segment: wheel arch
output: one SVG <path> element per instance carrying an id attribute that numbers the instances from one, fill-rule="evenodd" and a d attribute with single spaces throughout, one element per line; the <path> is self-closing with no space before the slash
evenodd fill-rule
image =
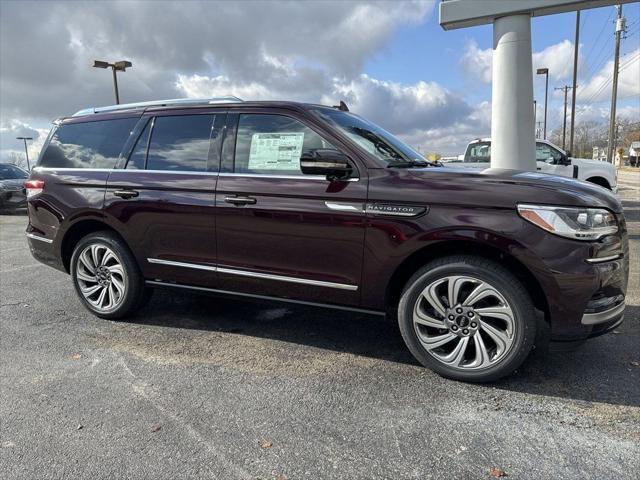
<path id="1" fill-rule="evenodd" d="M 69 227 L 64 234 L 61 244 L 61 256 L 64 268 L 67 273 L 70 273 L 70 268 L 71 258 L 75 245 L 85 236 L 91 233 L 99 231 L 110 231 L 119 237 L 124 241 L 121 235 L 113 228 L 103 221 L 92 218 L 78 221 Z"/>
<path id="2" fill-rule="evenodd" d="M 531 296 L 534 306 L 544 314 L 545 321 L 549 322 L 549 307 L 546 296 L 539 282 L 526 266 L 512 255 L 492 246 L 478 242 L 462 240 L 456 240 L 437 243 L 421 248 L 409 256 L 396 268 L 389 281 L 385 294 L 385 303 L 388 311 L 395 309 L 398 304 L 402 291 L 407 282 L 414 273 L 430 261 L 450 255 L 472 255 L 496 261 L 510 270 L 522 283 Z"/>
<path id="3" fill-rule="evenodd" d="M 586 179 L 587 182 L 593 183 L 608 189 L 611 190 L 611 186 L 609 182 L 603 177 L 598 175 L 594 175 Z"/>

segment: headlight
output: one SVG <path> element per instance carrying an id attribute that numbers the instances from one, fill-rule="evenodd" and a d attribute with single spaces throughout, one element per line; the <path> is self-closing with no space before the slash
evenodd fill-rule
<path id="1" fill-rule="evenodd" d="M 618 229 L 616 217 L 606 209 L 596 208 L 562 207 L 520 204 L 517 208 L 520 216 L 526 220 L 551 233 L 576 240 L 598 240 L 604 236 L 616 233 Z"/>

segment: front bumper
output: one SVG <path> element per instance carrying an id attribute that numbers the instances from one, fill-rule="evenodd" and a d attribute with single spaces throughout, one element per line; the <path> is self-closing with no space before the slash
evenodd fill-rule
<path id="1" fill-rule="evenodd" d="M 625 306 L 626 306 L 624 301 L 618 305 L 614 307 L 601 312 L 593 313 L 588 313 L 583 315 L 581 323 L 585 325 L 597 325 L 610 322 L 614 322 L 623 318 L 624 314 Z"/>

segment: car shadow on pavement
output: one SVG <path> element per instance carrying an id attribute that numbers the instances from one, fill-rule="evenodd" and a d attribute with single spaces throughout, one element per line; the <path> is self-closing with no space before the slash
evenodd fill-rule
<path id="1" fill-rule="evenodd" d="M 396 323 L 377 316 L 291 304 L 221 296 L 214 296 L 160 289 L 154 293 L 153 301 L 131 321 L 139 324 L 236 334 L 291 343 L 414 366 L 419 365 L 405 347 Z M 592 339 L 573 351 L 555 352 L 542 348 L 535 350 L 515 374 L 495 383 L 477 387 L 512 391 L 584 401 L 633 406 L 640 406 L 640 369 L 637 364 L 640 359 L 639 337 L 637 333 L 640 319 L 640 306 L 630 306 L 627 312 L 627 321 L 614 333 Z M 407 375 L 414 375 L 416 370 L 410 370 Z"/>

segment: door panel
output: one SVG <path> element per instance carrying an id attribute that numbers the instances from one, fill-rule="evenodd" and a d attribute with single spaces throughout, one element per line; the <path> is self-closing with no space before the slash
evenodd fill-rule
<path id="1" fill-rule="evenodd" d="M 146 118 L 141 122 L 139 139 L 130 146 L 129 161 L 110 174 L 105 195 L 105 212 L 133 250 L 145 278 L 203 286 L 215 285 L 216 250 L 215 245 L 215 189 L 219 164 L 219 133 L 224 125 L 224 114 L 199 113 L 158 115 L 147 122 Z"/>
<path id="2" fill-rule="evenodd" d="M 208 265 L 215 265 L 216 257 L 214 236 L 215 224 L 215 190 L 216 174 L 153 172 L 141 170 L 121 170 L 110 173 L 105 199 L 105 210 L 134 252 L 145 278 L 201 285 L 211 285 L 215 280 L 215 272 L 199 270 L 167 264 L 151 263 L 147 259 Z M 138 196 L 130 198 L 117 197 L 115 193 L 122 190 L 137 192 Z"/>
<path id="3" fill-rule="evenodd" d="M 329 182 L 323 179 L 289 178 L 267 178 L 221 174 L 216 195 L 219 278 L 221 288 L 264 295 L 272 295 L 330 303 L 358 304 L 365 222 L 363 207 L 366 196 L 365 179 L 354 182 Z M 226 202 L 225 197 L 240 196 L 255 198 L 255 204 L 236 205 Z M 287 280 L 248 276 L 252 271 L 287 278 Z"/>
<path id="4" fill-rule="evenodd" d="M 216 194 L 218 273 L 220 288 L 248 293 L 286 297 L 318 302 L 359 305 L 365 224 L 364 207 L 367 189 L 366 169 L 356 166 L 356 175 L 349 181 L 328 182 L 324 177 L 303 175 L 299 170 L 299 155 L 306 149 L 334 147 L 305 123 L 304 118 L 287 114 L 263 116 L 280 118 L 263 121 L 249 111 L 245 117 L 230 114 L 222 152 L 223 171 L 219 177 Z M 239 138 L 236 156 L 236 131 Z"/>

